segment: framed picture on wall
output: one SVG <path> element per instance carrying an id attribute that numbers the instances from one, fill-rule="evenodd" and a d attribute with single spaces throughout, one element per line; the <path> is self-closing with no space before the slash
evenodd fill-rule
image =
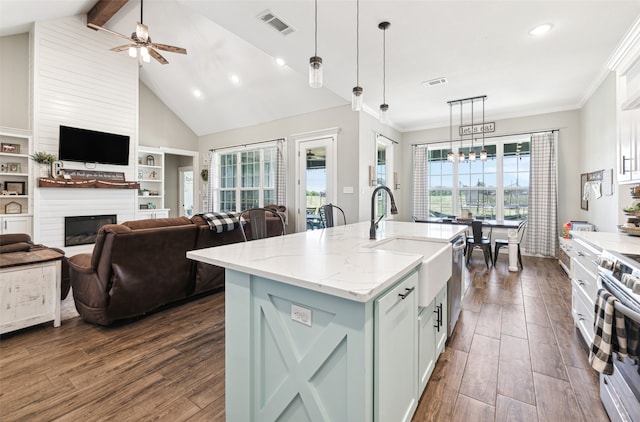
<path id="1" fill-rule="evenodd" d="M 586 183 L 588 180 L 588 175 L 589 174 L 585 173 L 580 175 L 580 193 L 581 209 L 586 210 L 588 210 L 588 200 L 584 200 L 585 192 L 585 187 Z"/>

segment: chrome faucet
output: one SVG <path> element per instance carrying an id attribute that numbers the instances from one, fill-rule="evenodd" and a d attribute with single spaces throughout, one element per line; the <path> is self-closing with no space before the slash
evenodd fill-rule
<path id="1" fill-rule="evenodd" d="M 387 186 L 381 185 L 374 189 L 371 199 L 371 218 L 370 235 L 370 239 L 376 240 L 376 231 L 378 227 L 378 222 L 384 217 L 384 213 L 376 222 L 375 219 L 375 213 L 374 209 L 375 197 L 379 190 L 385 190 L 389 194 L 391 202 L 391 214 L 399 214 L 395 202 L 394 197 L 390 189 Z"/>

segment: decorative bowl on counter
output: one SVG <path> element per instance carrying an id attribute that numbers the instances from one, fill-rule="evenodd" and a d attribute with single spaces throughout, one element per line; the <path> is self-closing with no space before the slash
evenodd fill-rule
<path id="1" fill-rule="evenodd" d="M 640 227 L 632 227 L 625 225 L 618 226 L 620 232 L 633 236 L 640 236 Z"/>

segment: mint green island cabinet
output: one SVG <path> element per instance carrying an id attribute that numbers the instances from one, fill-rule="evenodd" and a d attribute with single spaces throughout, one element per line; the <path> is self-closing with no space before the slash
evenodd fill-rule
<path id="1" fill-rule="evenodd" d="M 433 295 L 425 299 L 419 292 L 425 281 L 425 255 L 383 249 L 385 239 L 410 236 L 414 240 L 436 243 L 436 249 L 446 255 L 449 242 L 459 231 L 460 227 L 397 222 L 382 223 L 377 240 L 368 240 L 368 223 L 361 223 L 188 252 L 188 258 L 226 267 L 225 296 L 225 375 L 226 421 L 410 421 L 429 375 L 446 339 L 446 280 Z M 425 226 L 439 226 L 437 233 Z"/>

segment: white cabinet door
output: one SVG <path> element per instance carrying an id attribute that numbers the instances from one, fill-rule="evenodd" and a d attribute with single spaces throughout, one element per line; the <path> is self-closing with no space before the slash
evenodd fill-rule
<path id="1" fill-rule="evenodd" d="M 21 233 L 32 235 L 32 216 L 21 216 L 4 216 L 0 218 L 0 234 Z"/>
<path id="2" fill-rule="evenodd" d="M 434 311 L 439 311 L 441 315 L 437 316 L 435 331 L 435 357 L 437 362 L 437 358 L 444 350 L 447 337 L 447 329 L 448 325 L 447 316 L 447 287 L 445 286 L 437 295 L 434 304 Z"/>
<path id="3" fill-rule="evenodd" d="M 618 159 L 618 182 L 636 181 L 640 180 L 640 110 L 635 110 L 619 111 Z"/>
<path id="4" fill-rule="evenodd" d="M 435 300 L 426 307 L 421 308 L 418 318 L 419 333 L 418 337 L 419 381 L 419 396 L 422 394 L 434 369 L 436 360 L 436 341 L 435 332 L 436 334 L 437 311 L 434 306 Z"/>
<path id="5" fill-rule="evenodd" d="M 415 272 L 379 298 L 375 300 L 374 311 L 375 328 L 374 369 L 374 410 L 375 420 L 382 422 L 391 421 L 409 421 L 416 409 L 418 400 L 418 361 L 417 357 L 418 317 L 417 294 L 416 289 L 419 275 Z"/>

